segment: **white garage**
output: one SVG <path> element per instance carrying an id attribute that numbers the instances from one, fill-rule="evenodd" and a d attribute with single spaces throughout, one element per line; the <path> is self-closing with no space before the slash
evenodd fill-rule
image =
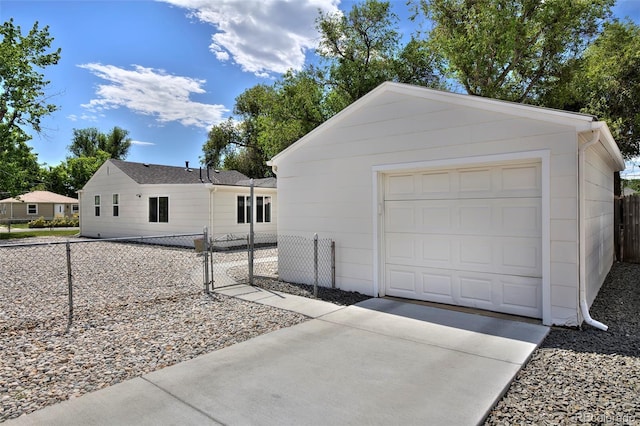
<path id="1" fill-rule="evenodd" d="M 605 123 L 597 121 L 595 117 L 386 82 L 273 158 L 269 163 L 278 177 L 279 204 L 278 219 L 280 235 L 318 235 L 336 242 L 336 284 L 343 289 L 381 297 L 390 296 L 463 306 L 537 318 L 546 324 L 577 325 L 584 321 L 597 325 L 587 312 L 613 262 L 613 174 L 625 165 Z"/>

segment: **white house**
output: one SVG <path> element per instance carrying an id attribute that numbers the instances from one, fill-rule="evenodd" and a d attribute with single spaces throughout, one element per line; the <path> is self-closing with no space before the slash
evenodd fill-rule
<path id="1" fill-rule="evenodd" d="M 217 171 L 198 168 L 180 167 L 139 163 L 110 159 L 100 167 L 79 193 L 80 209 L 80 232 L 82 236 L 103 238 L 135 236 L 151 236 L 200 233 L 207 225 L 210 236 L 217 239 L 226 239 L 232 236 L 245 236 L 249 233 L 250 180 L 244 175 L 236 171 Z M 254 180 L 254 229 L 256 233 L 276 234 L 276 213 L 277 197 L 276 182 L 274 178 Z"/>
<path id="2" fill-rule="evenodd" d="M 587 313 L 614 261 L 614 172 L 624 169 L 622 156 L 605 123 L 590 116 L 386 82 L 273 158 L 269 163 L 277 175 L 279 189 L 278 230 L 281 235 L 318 235 L 336 240 L 336 281 L 339 288 L 376 296 L 393 296 L 465 306 L 543 319 L 544 324 L 574 326 L 584 322 L 603 327 Z M 288 259 L 280 258 L 280 277 L 286 280 Z"/>

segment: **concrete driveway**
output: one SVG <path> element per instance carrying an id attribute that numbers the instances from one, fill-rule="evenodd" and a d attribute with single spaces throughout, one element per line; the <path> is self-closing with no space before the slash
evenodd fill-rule
<path id="1" fill-rule="evenodd" d="M 548 333 L 548 328 L 540 325 L 471 314 L 384 299 L 371 299 L 351 307 L 341 307 L 329 303 L 242 286 L 220 291 L 245 299 L 301 312 L 315 318 L 308 322 L 276 331 L 81 397 L 55 405 L 6 423 L 10 425 L 100 425 L 105 424 L 160 425 L 178 424 L 183 425 L 221 424 L 228 425 L 415 425 L 471 425 L 481 423 L 534 350 Z"/>

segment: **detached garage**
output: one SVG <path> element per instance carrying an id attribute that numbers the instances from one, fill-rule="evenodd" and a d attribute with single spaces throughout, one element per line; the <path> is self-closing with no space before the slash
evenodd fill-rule
<path id="1" fill-rule="evenodd" d="M 614 260 L 613 190 L 614 172 L 624 169 L 624 161 L 606 125 L 590 116 L 432 90 L 432 89 L 386 82 L 273 158 L 270 163 L 279 179 L 279 234 L 308 236 L 314 233 L 336 241 L 336 284 L 340 288 L 375 296 L 393 296 L 476 308 L 542 319 L 544 324 L 575 326 L 585 321 L 600 328 L 605 328 L 587 313 Z"/>

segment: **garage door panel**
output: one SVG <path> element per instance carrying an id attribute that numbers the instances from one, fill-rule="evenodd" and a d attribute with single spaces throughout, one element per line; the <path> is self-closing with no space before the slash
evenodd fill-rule
<path id="1" fill-rule="evenodd" d="M 422 268 L 410 266 L 392 266 L 387 270 L 386 279 L 388 284 L 387 295 L 497 311 L 512 314 L 538 318 L 542 315 L 541 300 L 541 278 L 535 278 L 510 276 L 488 273 L 474 273 L 434 268 Z"/>
<path id="2" fill-rule="evenodd" d="M 401 297 L 413 297 L 413 295 L 417 293 L 416 276 L 415 271 L 410 268 L 397 268 L 391 267 L 387 269 L 387 282 L 389 286 L 388 293 Z"/>
<path id="3" fill-rule="evenodd" d="M 527 198 L 517 199 L 460 200 L 423 200 L 389 201 L 385 202 L 385 231 L 390 232 L 404 232 L 409 233 L 502 236 L 540 237 L 541 233 L 541 202 L 539 198 Z"/>
<path id="4" fill-rule="evenodd" d="M 541 163 L 514 163 L 495 166 L 461 168 L 398 174 L 385 177 L 384 239 L 386 293 L 392 295 L 480 308 L 536 317 L 541 317 L 542 236 L 541 213 Z"/>
<path id="5" fill-rule="evenodd" d="M 539 164 L 533 164 L 531 165 L 524 165 L 508 167 L 504 167 L 501 172 L 501 188 L 502 192 L 511 191 L 516 191 L 521 197 L 524 190 L 526 196 L 539 195 L 541 191 L 540 183 L 541 181 L 541 169 Z"/>
<path id="6" fill-rule="evenodd" d="M 415 266 L 429 268 L 455 269 L 465 271 L 505 274 L 522 276 L 541 277 L 542 269 L 540 240 L 533 238 L 486 237 L 472 236 L 410 234 L 399 233 L 395 234 L 387 233 L 386 238 L 386 263 L 392 265 Z"/>
<path id="7" fill-rule="evenodd" d="M 535 237 L 541 235 L 541 203 L 540 199 L 523 199 L 515 201 L 513 199 L 511 203 L 503 203 L 500 208 L 498 221 L 501 225 L 503 235 L 516 236 L 530 236 Z"/>
<path id="8" fill-rule="evenodd" d="M 439 194 L 449 194 L 451 191 L 451 177 L 449 172 L 438 172 L 434 173 L 424 173 L 415 178 L 420 180 L 420 194 L 428 194 L 432 196 L 436 196 Z"/>
<path id="9" fill-rule="evenodd" d="M 482 205 L 466 202 L 456 203 L 455 201 L 450 201 L 457 204 L 459 221 L 456 231 L 459 233 L 475 234 L 476 233 L 490 233 L 495 227 L 492 212 L 492 206 L 487 203 L 482 203 Z"/>
<path id="10" fill-rule="evenodd" d="M 474 193 L 483 192 L 481 193 L 491 192 L 493 187 L 492 182 L 492 173 L 491 169 L 473 169 L 469 170 L 460 170 L 456 173 L 455 171 L 451 173 L 452 178 L 457 180 L 458 191 L 462 192 L 466 192 L 469 196 L 473 196 Z"/>
<path id="11" fill-rule="evenodd" d="M 415 215 L 421 213 L 416 210 L 414 206 L 406 205 L 399 203 L 388 205 L 385 212 L 386 220 L 386 229 L 390 232 L 415 232 L 416 230 L 421 228 Z"/>
<path id="12" fill-rule="evenodd" d="M 459 277 L 460 293 L 460 301 L 468 306 L 478 306 L 487 302 L 490 304 L 494 303 L 492 294 L 493 290 L 493 283 L 491 277 L 471 276 L 463 274 Z"/>
<path id="13" fill-rule="evenodd" d="M 502 279 L 502 284 L 503 290 L 501 303 L 506 306 L 511 306 L 515 308 L 527 308 L 541 311 L 541 307 L 538 302 L 541 298 L 541 290 L 539 284 L 538 286 L 539 281 L 529 280 L 523 277 L 510 277 Z"/>

